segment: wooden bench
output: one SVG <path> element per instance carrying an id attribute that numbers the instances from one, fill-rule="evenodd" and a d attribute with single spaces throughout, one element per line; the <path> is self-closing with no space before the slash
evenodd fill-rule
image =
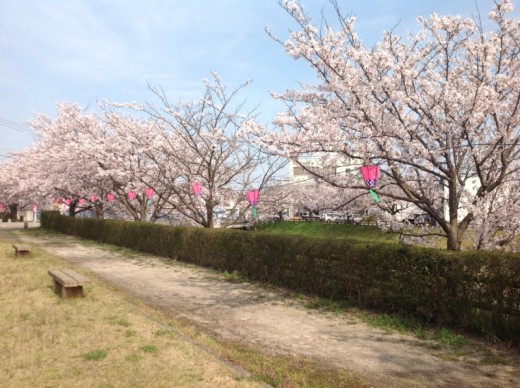
<path id="1" fill-rule="evenodd" d="M 89 282 L 89 279 L 82 275 L 77 273 L 70 269 L 54 269 L 47 272 L 53 279 L 54 288 L 55 292 L 59 294 L 62 298 L 77 297 L 83 297 L 83 285 Z"/>
<path id="2" fill-rule="evenodd" d="M 20 255 L 23 256 L 27 255 L 30 253 L 30 249 L 28 246 L 22 245 L 11 245 L 14 247 L 15 251 L 15 255 L 16 257 Z"/>

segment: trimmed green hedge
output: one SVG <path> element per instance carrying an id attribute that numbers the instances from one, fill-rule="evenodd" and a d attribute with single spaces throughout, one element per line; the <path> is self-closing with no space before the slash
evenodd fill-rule
<path id="1" fill-rule="evenodd" d="M 520 344 L 520 255 L 497 252 L 454 252 L 383 243 L 371 244 L 358 241 L 319 239 L 222 229 L 184 228 L 146 223 L 74 218 L 62 216 L 54 212 L 43 212 L 42 227 L 64 233 L 133 249 L 221 270 L 236 271 L 248 278 L 327 298 L 353 301 L 361 306 L 408 315 L 436 324 L 469 329 L 483 335 L 489 335 Z"/>

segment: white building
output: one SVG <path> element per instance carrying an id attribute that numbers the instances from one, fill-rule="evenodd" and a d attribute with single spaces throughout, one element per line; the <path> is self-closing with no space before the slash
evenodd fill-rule
<path id="1" fill-rule="evenodd" d="M 481 185 L 479 178 L 476 175 L 466 180 L 464 188 L 463 187 L 464 193 L 459 203 L 458 214 L 458 221 L 460 221 L 468 214 L 468 210 L 464 207 L 464 203 L 467 202 L 472 201 Z M 444 201 L 445 205 L 443 207 L 444 219 L 449 221 L 449 209 L 446 203 L 449 193 L 448 187 L 444 187 Z"/>
<path id="2" fill-rule="evenodd" d="M 316 173 L 318 175 L 332 178 L 345 175 L 350 172 L 358 174 L 361 164 L 352 160 L 348 160 L 344 157 L 328 153 L 315 153 L 311 155 L 299 156 L 298 161 L 292 160 L 289 161 L 289 179 L 291 183 L 303 183 L 311 179 L 313 176 L 309 171 Z"/>

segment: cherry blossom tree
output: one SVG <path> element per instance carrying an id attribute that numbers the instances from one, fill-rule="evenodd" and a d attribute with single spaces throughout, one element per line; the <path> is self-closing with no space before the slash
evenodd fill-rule
<path id="1" fill-rule="evenodd" d="M 0 213 L 8 213 L 11 219 L 18 219 L 18 212 L 31 208 L 33 204 L 42 203 L 42 198 L 36 193 L 30 190 L 27 190 L 27 186 L 25 186 L 25 191 L 20 190 L 20 185 L 26 183 L 20 180 L 20 174 L 23 170 L 23 153 L 10 153 L 10 159 L 0 165 Z"/>
<path id="2" fill-rule="evenodd" d="M 286 164 L 286 159 L 268 154 L 265 148 L 254 143 L 258 133 L 253 133 L 244 123 L 255 120 L 255 110 L 245 112 L 245 101 L 239 100 L 239 94 L 249 82 L 229 91 L 217 74 L 211 73 L 211 79 L 204 82 L 204 94 L 199 100 L 183 101 L 172 104 L 161 87 L 149 87 L 159 100 L 158 105 L 149 102 L 142 105 L 134 104 L 113 104 L 113 106 L 132 109 L 147 116 L 147 121 L 152 124 L 157 137 L 152 147 L 146 146 L 141 140 L 136 142 L 140 150 L 159 172 L 158 179 L 161 185 L 171 190 L 171 195 L 164 199 L 170 206 L 185 217 L 202 226 L 210 228 L 215 226 L 215 209 L 225 202 L 233 202 L 230 207 L 239 211 L 241 217 L 247 209 L 243 204 L 246 191 L 251 188 L 262 189 Z M 201 183 L 202 189 L 198 197 L 191 190 L 194 183 Z"/>
<path id="3" fill-rule="evenodd" d="M 313 179 L 300 183 L 294 188 L 293 201 L 297 209 L 305 209 L 317 213 L 324 210 L 348 210 L 352 213 L 364 210 L 372 205 L 372 201 L 367 203 L 365 193 L 358 191 L 336 187 L 322 181 Z"/>
<path id="4" fill-rule="evenodd" d="M 94 202 L 90 201 L 92 195 L 96 195 L 100 198 L 111 189 L 104 177 L 97 174 L 97 166 L 84 144 L 91 148 L 95 143 L 88 133 L 87 129 L 101 127 L 99 120 L 94 114 L 86 114 L 78 105 L 63 103 L 58 103 L 56 117 L 52 119 L 39 113 L 31 123 L 37 137 L 36 143 L 24 151 L 18 163 L 21 168 L 18 174 L 21 182 L 18 189 L 22 191 L 30 191 L 48 199 L 50 203 L 52 196 L 72 200 L 69 211 L 72 216 L 88 210 L 97 210 L 97 214 L 102 210 Z"/>
<path id="5" fill-rule="evenodd" d="M 161 183 L 161 170 L 148 156 L 150 151 L 158 149 L 158 136 L 153 122 L 126 115 L 117 114 L 110 109 L 110 105 L 108 102 L 103 106 L 104 114 L 100 119 L 103 124 L 103 130 L 99 132 L 90 132 L 87 137 L 94 138 L 96 146 L 83 147 L 91 151 L 89 157 L 97 163 L 97 174 L 110 182 L 111 192 L 116 195 L 113 204 L 119 207 L 111 211 L 126 214 L 136 221 L 148 221 L 155 222 L 159 216 L 165 212 L 166 198 L 172 195 L 171 189 Z"/>
<path id="6" fill-rule="evenodd" d="M 119 125 L 115 119 L 109 116 L 103 117 L 87 112 L 77 104 L 61 103 L 57 105 L 56 117 L 51 119 L 44 115 L 38 115 L 31 123 L 37 135 L 37 143 L 33 146 L 17 156 L 15 173 L 18 178 L 14 189 L 20 193 L 25 192 L 47 197 L 47 203 L 53 197 L 61 198 L 69 205 L 68 214 L 72 216 L 90 210 L 94 212 L 98 218 L 103 218 L 106 211 L 122 219 L 145 220 L 154 221 L 162 210 L 165 203 L 161 198 L 164 189 L 154 181 L 154 175 L 158 173 L 151 167 L 142 151 L 136 148 L 135 140 L 121 129 L 130 126 L 142 137 L 150 135 L 150 131 L 146 131 L 147 123 L 141 123 L 131 118 L 124 118 L 124 125 Z M 155 186 L 151 199 L 144 193 L 151 185 Z M 130 191 L 136 192 L 135 198 L 130 199 L 128 195 Z M 114 201 L 107 200 L 108 194 L 114 195 Z"/>
<path id="7" fill-rule="evenodd" d="M 472 201 L 467 204 L 468 209 L 474 214 L 474 244 L 476 249 L 493 249 L 516 250 L 517 246 L 516 238 L 520 231 L 520 213 L 514 210 L 519 209 L 520 195 L 520 188 L 517 175 L 513 180 L 508 180 L 488 195 L 476 201 Z"/>
<path id="8" fill-rule="evenodd" d="M 143 105 L 103 103 L 101 115 L 89 113 L 76 104 L 59 103 L 54 119 L 40 114 L 31 122 L 37 137 L 36 144 L 17 156 L 9 176 L 17 176 L 16 184 L 12 186 L 12 193 L 25 193 L 31 197 L 46 197 L 49 204 L 54 196 L 69 204 L 68 213 L 72 216 L 91 209 L 101 219 L 107 211 L 121 218 L 153 222 L 161 215 L 181 218 L 206 227 L 214 227 L 215 211 L 225 203 L 228 210 L 241 217 L 248 209 L 244 192 L 251 188 L 261 189 L 285 166 L 285 159 L 269 155 L 265 149 L 253 143 L 254 137 L 242 123 L 255 118 L 253 112 L 243 113 L 244 102 L 235 102 L 239 92 L 247 83 L 229 92 L 214 73 L 213 80 L 205 82 L 205 94 L 198 101 L 184 101 L 171 105 L 160 88 L 151 88 L 161 101 L 160 107 L 149 103 Z M 196 197 L 190 188 L 195 181 L 202 185 L 200 196 Z M 114 196 L 110 201 L 106 199 L 109 194 Z"/>
<path id="9" fill-rule="evenodd" d="M 290 37 L 285 43 L 275 37 L 293 58 L 306 61 L 315 71 L 320 82 L 316 85 L 303 85 L 300 91 L 288 91 L 276 97 L 286 102 L 288 110 L 276 118 L 277 130 L 262 140 L 282 154 L 291 157 L 304 153 L 322 152 L 362 162 L 379 164 L 387 185 L 400 190 L 377 190 L 382 197 L 411 203 L 431 216 L 437 222 L 450 250 L 459 250 L 466 231 L 476 216 L 476 206 L 484 206 L 518 168 L 519 147 L 520 97 L 519 22 L 508 16 L 513 7 L 510 0 L 497 0 L 489 16 L 494 28 L 486 32 L 481 21 L 453 16 L 432 15 L 428 18 L 417 18 L 421 30 L 402 38 L 389 30 L 373 48 L 366 48 L 354 30 L 355 17 L 343 17 L 337 2 L 333 1 L 340 26 L 335 32 L 325 20 L 317 28 L 297 1 L 287 0 L 280 3 L 293 18 L 299 30 L 290 33 Z M 461 200 L 467 193 L 468 180 L 478 178 L 479 185 L 467 203 L 474 205 L 464 215 Z"/>

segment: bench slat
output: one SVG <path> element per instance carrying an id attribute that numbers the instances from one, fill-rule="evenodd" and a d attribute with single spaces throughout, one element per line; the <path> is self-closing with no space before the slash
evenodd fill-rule
<path id="1" fill-rule="evenodd" d="M 83 286 L 84 284 L 89 282 L 89 279 L 81 274 L 78 273 L 70 269 L 62 269 L 61 271 L 72 278 L 77 281 L 78 285 Z"/>
<path id="2" fill-rule="evenodd" d="M 89 282 L 89 279 L 82 275 L 77 273 L 70 269 L 53 269 L 48 271 L 48 274 L 52 277 L 55 291 L 57 293 L 63 298 L 76 297 L 84 297 L 83 289 L 83 285 Z"/>
<path id="3" fill-rule="evenodd" d="M 49 270 L 48 273 L 54 279 L 59 283 L 65 287 L 72 287 L 79 286 L 78 281 L 74 278 L 69 275 L 62 270 Z"/>
<path id="4" fill-rule="evenodd" d="M 12 246 L 14 247 L 15 251 L 15 256 L 18 257 L 19 255 L 24 256 L 29 254 L 30 252 L 30 247 L 25 245 L 13 244 Z"/>

